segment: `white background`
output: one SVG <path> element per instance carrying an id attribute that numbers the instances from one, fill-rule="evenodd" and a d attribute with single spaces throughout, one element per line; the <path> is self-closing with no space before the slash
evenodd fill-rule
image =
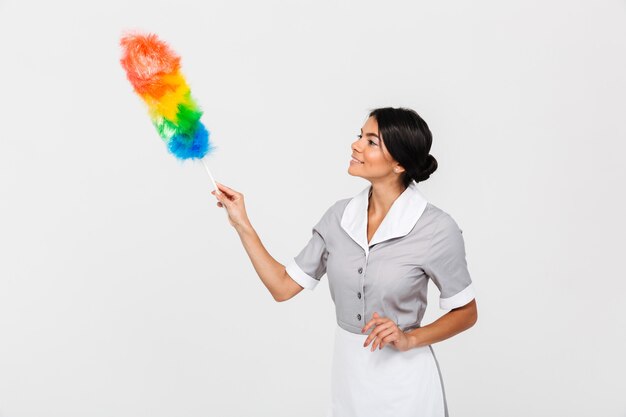
<path id="1" fill-rule="evenodd" d="M 119 37 L 126 28 L 155 32 L 182 56 L 183 69 L 217 149 L 208 159 L 215 179 L 243 193 L 250 219 L 269 252 L 284 265 L 302 249 L 323 212 L 337 200 L 355 195 L 369 183 L 347 174 L 351 145 L 371 108 L 387 106 L 414 108 L 428 123 L 435 137 L 431 151 L 440 167 L 420 188 L 431 202 L 451 214 L 464 231 L 468 263 L 478 296 L 479 322 L 471 329 L 434 346 L 442 369 L 451 416 L 626 416 L 624 376 L 626 369 L 625 179 L 626 123 L 626 3 L 622 1 L 333 1 L 106 1 L 0 1 L 0 417 L 170 416 L 324 416 L 329 402 L 329 382 L 335 315 L 325 276 L 314 292 L 304 291 L 288 302 L 276 303 L 260 281 L 224 211 L 216 207 L 210 182 L 200 163 L 178 161 L 166 151 L 120 65 Z M 436 288 L 432 285 L 425 325 L 441 315 Z"/>

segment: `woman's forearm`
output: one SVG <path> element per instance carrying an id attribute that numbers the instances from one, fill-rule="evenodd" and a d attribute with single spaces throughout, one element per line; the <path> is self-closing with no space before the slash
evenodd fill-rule
<path id="1" fill-rule="evenodd" d="M 276 301 L 280 301 L 284 289 L 285 275 L 285 266 L 275 260 L 268 252 L 263 245 L 258 235 L 249 222 L 242 226 L 236 226 L 235 228 L 250 259 L 256 272 Z"/>
<path id="2" fill-rule="evenodd" d="M 410 347 L 414 348 L 428 345 L 445 340 L 473 326 L 477 320 L 476 302 L 473 300 L 465 306 L 450 311 L 435 321 L 425 326 L 406 332 L 409 337 Z"/>

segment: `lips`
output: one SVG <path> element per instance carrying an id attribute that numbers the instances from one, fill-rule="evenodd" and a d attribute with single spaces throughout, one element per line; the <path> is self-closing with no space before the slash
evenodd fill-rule
<path id="1" fill-rule="evenodd" d="M 362 164 L 363 164 L 363 161 L 361 161 L 357 159 L 353 156 L 352 155 L 352 160 L 353 160 Z"/>

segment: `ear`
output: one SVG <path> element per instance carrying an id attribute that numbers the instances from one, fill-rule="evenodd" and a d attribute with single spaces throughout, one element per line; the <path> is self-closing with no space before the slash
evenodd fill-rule
<path id="1" fill-rule="evenodd" d="M 395 173 L 399 174 L 405 171 L 403 167 L 399 164 L 394 167 L 394 173 Z"/>

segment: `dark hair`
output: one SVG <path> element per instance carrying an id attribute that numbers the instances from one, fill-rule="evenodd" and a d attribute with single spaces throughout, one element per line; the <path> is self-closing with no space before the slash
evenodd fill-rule
<path id="1" fill-rule="evenodd" d="M 425 121 L 413 109 L 385 107 L 372 110 L 369 115 L 377 120 L 379 132 L 383 138 L 385 146 L 391 155 L 405 170 L 402 180 L 405 188 L 414 180 L 418 182 L 425 181 L 438 167 L 436 159 L 429 154 L 432 143 L 432 135 Z"/>

